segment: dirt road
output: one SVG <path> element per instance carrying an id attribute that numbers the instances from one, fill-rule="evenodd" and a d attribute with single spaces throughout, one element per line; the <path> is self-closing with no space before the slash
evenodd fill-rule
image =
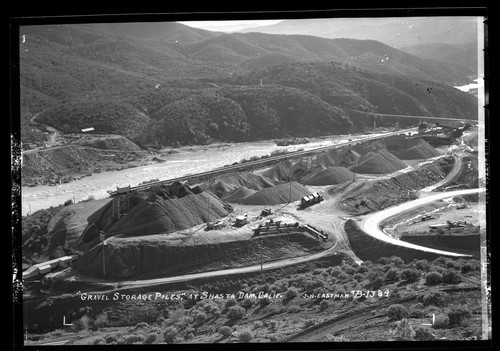
<path id="1" fill-rule="evenodd" d="M 430 203 L 447 198 L 462 195 L 484 192 L 485 188 L 480 188 L 476 189 L 471 189 L 459 190 L 434 194 L 412 201 L 397 205 L 367 216 L 361 222 L 360 226 L 363 231 L 374 238 L 396 245 L 413 249 L 425 251 L 447 256 L 460 257 L 465 257 L 470 256 L 446 251 L 438 250 L 417 245 L 395 239 L 387 235 L 381 230 L 380 226 L 383 221 L 393 216 L 399 215 L 401 213 Z"/>

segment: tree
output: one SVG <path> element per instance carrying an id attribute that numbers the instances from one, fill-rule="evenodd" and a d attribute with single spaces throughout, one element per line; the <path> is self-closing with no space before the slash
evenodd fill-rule
<path id="1" fill-rule="evenodd" d="M 228 337 L 232 335 L 232 329 L 228 326 L 222 326 L 219 330 L 219 334 L 220 334 L 225 337 Z"/>
<path id="2" fill-rule="evenodd" d="M 461 282 L 462 280 L 462 276 L 456 271 L 451 269 L 447 269 L 449 270 L 444 271 L 442 275 L 442 282 L 448 284 L 457 284 Z"/>
<path id="3" fill-rule="evenodd" d="M 464 322 L 466 319 L 470 318 L 471 314 L 470 310 L 466 307 L 460 306 L 456 307 L 453 307 L 448 313 L 449 326 L 461 326 Z"/>
<path id="4" fill-rule="evenodd" d="M 418 270 L 407 268 L 409 269 L 404 269 L 401 275 L 401 278 L 410 282 L 414 282 L 418 280 L 420 276 L 420 272 Z"/>
<path id="5" fill-rule="evenodd" d="M 435 271 L 430 271 L 432 272 L 427 273 L 425 277 L 426 284 L 429 285 L 433 286 L 434 285 L 440 284 L 442 280 L 442 275 L 439 273 Z"/>
<path id="6" fill-rule="evenodd" d="M 242 330 L 238 335 L 239 341 L 243 343 L 249 343 L 253 338 L 254 337 L 250 330 Z"/>
<path id="7" fill-rule="evenodd" d="M 245 315 L 246 310 L 243 307 L 239 306 L 231 306 L 228 310 L 227 317 L 231 320 L 237 320 L 241 318 Z"/>
<path id="8" fill-rule="evenodd" d="M 170 343 L 174 343 L 175 340 L 178 332 L 177 329 L 171 326 L 169 326 L 164 330 L 164 334 L 163 334 L 165 342 Z"/>
<path id="9" fill-rule="evenodd" d="M 395 304 L 388 307 L 388 315 L 390 319 L 395 320 L 400 320 L 408 316 L 408 311 L 406 307 L 400 304 Z"/>

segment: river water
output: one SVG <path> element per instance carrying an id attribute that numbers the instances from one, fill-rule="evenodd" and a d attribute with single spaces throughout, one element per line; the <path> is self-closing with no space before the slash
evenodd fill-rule
<path id="1" fill-rule="evenodd" d="M 121 187 L 129 185 L 135 186 L 144 181 L 154 179 L 165 180 L 189 174 L 207 171 L 233 163 L 252 156 L 259 156 L 268 155 L 275 150 L 285 148 L 276 146 L 273 140 L 265 141 L 232 144 L 220 147 L 208 147 L 195 152 L 187 151 L 161 157 L 168 161 L 164 163 L 157 163 L 116 171 L 104 172 L 56 186 L 48 186 L 22 187 L 21 192 L 22 212 L 23 216 L 41 209 L 59 205 L 70 199 L 79 202 L 91 196 L 98 200 L 109 196 L 107 191 L 116 190 L 116 187 Z M 308 144 L 286 146 L 287 151 L 295 151 L 300 148 L 307 150 L 323 146 L 334 145 L 340 143 L 365 137 L 364 135 L 341 136 L 337 135 L 326 138 L 316 139 L 310 139 Z"/>

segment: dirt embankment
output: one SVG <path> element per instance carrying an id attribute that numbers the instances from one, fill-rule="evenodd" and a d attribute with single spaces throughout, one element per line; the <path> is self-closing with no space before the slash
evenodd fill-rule
<path id="1" fill-rule="evenodd" d="M 356 183 L 342 195 L 341 208 L 351 214 L 358 215 L 380 210 L 390 206 L 417 198 L 415 191 L 431 185 L 444 178 L 445 172 L 439 163 L 436 162 L 431 164 L 425 165 L 416 170 L 399 174 L 388 179 L 381 179 L 374 181 L 365 181 Z"/>
<path id="2" fill-rule="evenodd" d="M 423 140 L 419 138 L 407 138 L 400 136 L 395 136 L 384 139 L 384 142 L 388 151 L 400 159 L 408 160 L 419 159 L 427 159 L 435 157 L 440 155 L 439 151 L 433 148 L 430 144 Z"/>
<path id="3" fill-rule="evenodd" d="M 322 250 L 318 241 L 310 236 L 300 233 L 284 236 L 264 237 L 246 240 L 225 242 L 202 245 L 195 245 L 177 246 L 162 240 L 154 241 L 128 241 L 117 239 L 111 240 L 105 248 L 105 258 L 106 278 L 111 279 L 117 279 L 134 277 L 151 278 L 159 275 L 170 276 L 205 271 L 246 266 L 263 262 L 290 257 L 300 256 Z M 102 246 L 100 245 L 90 250 L 77 261 L 74 268 L 83 274 L 98 277 L 102 277 Z"/>
<path id="4" fill-rule="evenodd" d="M 49 185 L 55 185 L 64 183 L 106 170 L 113 170 L 133 166 L 133 162 L 142 159 L 144 156 L 143 151 L 135 144 L 129 140 L 123 137 L 114 137 L 92 141 L 88 141 L 83 144 L 77 144 L 58 146 L 53 148 L 31 151 L 23 153 L 22 158 L 22 182 L 24 186 Z"/>
<path id="5" fill-rule="evenodd" d="M 386 257 L 397 256 L 401 258 L 406 262 L 410 262 L 414 259 L 424 259 L 433 260 L 440 256 L 437 254 L 399 246 L 388 243 L 377 239 L 363 232 L 353 220 L 347 220 L 344 227 L 346 233 L 352 250 L 356 256 L 362 260 L 367 260 L 376 261 L 381 257 Z"/>
<path id="6" fill-rule="evenodd" d="M 479 258 L 480 248 L 480 237 L 479 233 L 474 235 L 405 235 L 401 237 L 401 240 L 409 242 L 414 244 L 428 247 L 440 250 L 450 250 L 454 252 L 473 255 Z"/>

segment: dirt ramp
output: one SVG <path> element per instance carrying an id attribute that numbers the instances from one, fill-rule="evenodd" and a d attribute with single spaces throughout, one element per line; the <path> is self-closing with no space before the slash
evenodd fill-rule
<path id="1" fill-rule="evenodd" d="M 350 169 L 352 172 L 366 174 L 383 174 L 395 172 L 402 169 L 406 168 L 406 164 L 398 158 L 389 152 L 383 149 L 376 151 L 371 151 L 360 157 Z"/>
<path id="2" fill-rule="evenodd" d="M 300 199 L 304 196 L 310 194 L 310 192 L 307 188 L 300 184 L 296 182 L 289 183 L 283 183 L 275 186 L 271 188 L 266 188 L 259 191 L 245 198 L 242 203 L 246 205 L 269 205 L 284 204 L 290 201 L 296 201 Z"/>
<path id="3" fill-rule="evenodd" d="M 324 185 L 333 185 L 342 183 L 348 181 L 352 181 L 354 177 L 354 173 L 344 167 L 337 167 L 331 166 L 315 173 L 301 182 L 305 185 L 319 186 Z"/>

